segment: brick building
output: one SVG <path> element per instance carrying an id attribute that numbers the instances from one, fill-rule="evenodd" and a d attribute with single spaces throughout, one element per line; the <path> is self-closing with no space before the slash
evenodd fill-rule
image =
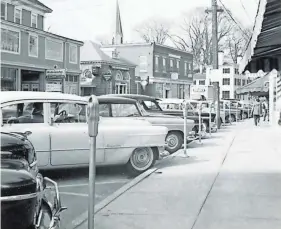
<path id="1" fill-rule="evenodd" d="M 1 90 L 48 91 L 61 91 L 67 93 L 79 94 L 79 76 L 81 72 L 79 63 L 80 61 L 80 48 L 83 44 L 83 42 L 61 36 L 45 31 L 44 25 L 45 15 L 53 11 L 38 0 L 19 0 L 15 1 L 9 0 L 1 0 Z"/>
<path id="2" fill-rule="evenodd" d="M 185 98 L 189 96 L 190 90 L 190 86 L 193 81 L 192 67 L 193 55 L 187 52 L 175 49 L 171 47 L 154 43 L 141 43 L 139 44 L 135 43 L 133 44 L 118 44 L 103 46 L 102 49 L 105 53 L 117 52 L 119 56 L 136 64 L 136 69 L 135 74 L 139 81 L 136 81 L 138 93 L 164 98 Z"/>
<path id="3" fill-rule="evenodd" d="M 116 53 L 110 53 L 107 55 L 101 50 L 99 45 L 91 41 L 85 41 L 84 45 L 81 49 L 81 62 L 80 62 L 82 73 L 80 80 L 81 80 L 81 95 L 84 96 L 93 94 L 97 95 L 110 94 L 123 94 L 130 93 L 135 94 L 137 89 L 135 82 L 135 65 L 124 59 L 119 57 Z"/>

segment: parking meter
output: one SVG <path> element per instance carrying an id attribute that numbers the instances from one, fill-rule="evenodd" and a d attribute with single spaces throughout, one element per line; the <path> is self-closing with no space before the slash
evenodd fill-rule
<path id="1" fill-rule="evenodd" d="M 95 187 L 96 165 L 96 138 L 98 134 L 99 116 L 99 104 L 98 100 L 95 95 L 94 97 L 93 94 L 89 99 L 87 110 L 88 132 L 88 134 L 90 138 L 90 144 L 89 165 L 89 189 L 88 222 L 88 229 L 94 229 L 94 218 L 95 210 L 94 212 L 95 204 Z"/>

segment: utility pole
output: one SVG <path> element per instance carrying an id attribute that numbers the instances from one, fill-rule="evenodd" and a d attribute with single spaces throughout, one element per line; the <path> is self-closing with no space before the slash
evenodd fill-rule
<path id="1" fill-rule="evenodd" d="M 217 69 L 219 68 L 218 57 L 218 29 L 217 16 L 218 12 L 223 12 L 223 9 L 218 9 L 217 0 L 212 0 L 212 9 L 210 10 L 206 10 L 207 13 L 210 12 L 212 13 L 212 56 L 213 61 L 212 66 L 213 64 L 213 69 Z M 217 102 L 216 115 L 216 121 L 218 129 L 220 129 L 221 124 L 220 119 L 220 89 L 219 82 L 213 82 L 214 94 L 214 102 Z"/>

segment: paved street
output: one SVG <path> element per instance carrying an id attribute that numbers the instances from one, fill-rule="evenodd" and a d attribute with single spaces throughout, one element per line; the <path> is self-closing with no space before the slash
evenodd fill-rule
<path id="1" fill-rule="evenodd" d="M 42 173 L 58 182 L 62 200 L 62 204 L 69 209 L 62 213 L 62 228 L 66 228 L 70 226 L 72 221 L 80 215 L 87 211 L 88 207 L 88 169 L 75 169 L 71 170 L 62 170 Z M 132 179 L 132 178 L 128 176 L 123 168 L 118 167 L 114 168 L 100 168 L 97 170 L 96 185 L 96 203 L 98 203 L 121 187 Z"/>

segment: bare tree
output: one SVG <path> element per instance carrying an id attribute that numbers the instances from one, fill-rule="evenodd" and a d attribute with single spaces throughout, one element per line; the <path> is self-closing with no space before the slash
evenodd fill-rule
<path id="1" fill-rule="evenodd" d="M 170 37 L 176 47 L 185 50 L 191 51 L 193 54 L 195 68 L 199 68 L 199 64 L 208 65 L 212 63 L 212 29 L 211 27 L 212 23 L 211 19 L 211 15 L 206 14 L 204 8 L 197 8 L 196 10 L 184 17 L 183 23 L 179 26 L 182 32 L 182 35 L 171 34 Z M 219 48 L 224 48 L 224 40 L 231 31 L 232 25 L 227 18 L 225 13 L 218 13 L 218 36 Z"/>
<path id="2" fill-rule="evenodd" d="M 171 25 L 168 21 L 167 21 L 163 19 L 159 18 L 157 19 L 150 19 L 144 22 L 137 26 L 135 30 L 139 35 L 145 42 L 154 42 L 160 44 L 165 44 L 165 43 L 169 37 L 169 36 Z"/>
<path id="3" fill-rule="evenodd" d="M 234 63 L 238 64 L 237 63 L 237 60 L 238 56 L 242 56 L 244 53 L 251 36 L 251 29 L 247 28 L 240 28 L 236 25 L 234 25 L 232 29 L 231 33 L 228 34 L 225 44 L 225 48 L 229 50 L 229 54 Z"/>

